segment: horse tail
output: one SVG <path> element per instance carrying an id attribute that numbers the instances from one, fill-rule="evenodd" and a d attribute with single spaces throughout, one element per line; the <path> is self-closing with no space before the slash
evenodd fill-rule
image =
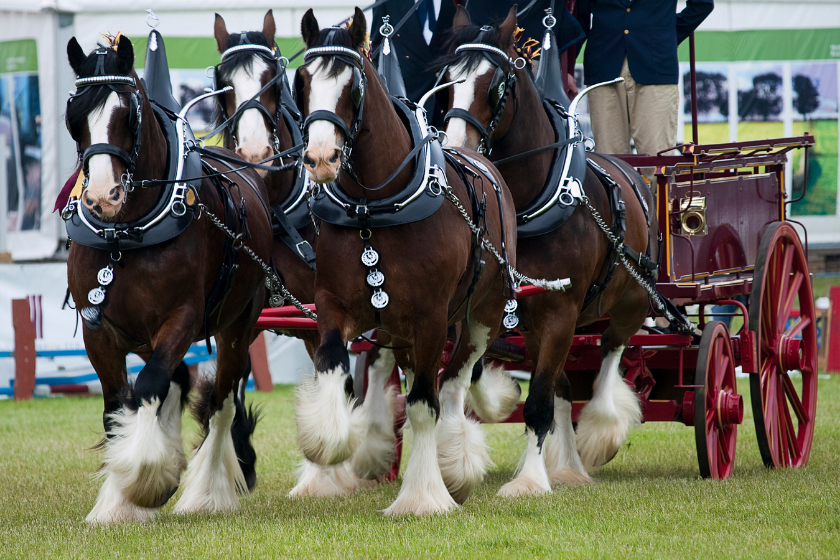
<path id="1" fill-rule="evenodd" d="M 251 370 L 249 357 L 247 372 L 241 380 L 235 403 L 235 413 L 231 431 L 235 451 L 249 491 L 256 486 L 257 479 L 255 467 L 257 455 L 252 442 L 252 436 L 258 423 L 262 416 L 262 406 L 256 406 L 252 403 L 245 407 L 245 387 Z"/>

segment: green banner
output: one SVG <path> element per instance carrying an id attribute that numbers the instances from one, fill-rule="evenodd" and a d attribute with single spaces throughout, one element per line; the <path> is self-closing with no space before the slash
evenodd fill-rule
<path id="1" fill-rule="evenodd" d="M 37 45 L 35 39 L 20 39 L 22 40 L 4 41 L 0 41 L 0 74 L 14 73 L 19 72 L 37 72 L 38 68 L 37 59 Z"/>
<path id="2" fill-rule="evenodd" d="M 840 29 L 789 29 L 767 30 L 717 31 L 699 31 L 695 33 L 696 60 L 707 62 L 760 61 L 821 60 L 840 59 Z M 689 41 L 685 40 L 679 47 L 679 61 L 689 62 Z"/>
<path id="3" fill-rule="evenodd" d="M 193 69 L 204 68 L 218 64 L 220 59 L 215 39 L 211 37 L 170 37 L 164 37 L 169 67 L 173 69 Z M 276 38 L 277 43 L 283 56 L 290 57 L 304 47 L 301 38 Z M 143 37 L 138 39 L 132 39 L 136 55 L 135 67 L 142 68 L 144 64 L 148 37 Z M 290 64 L 289 68 L 295 68 L 301 64 L 303 60 L 301 56 L 295 61 Z"/>

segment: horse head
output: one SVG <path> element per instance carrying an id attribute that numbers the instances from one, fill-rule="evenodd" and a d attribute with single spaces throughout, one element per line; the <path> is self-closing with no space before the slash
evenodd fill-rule
<path id="1" fill-rule="evenodd" d="M 233 150 L 246 161 L 254 164 L 269 157 L 278 149 L 277 129 L 279 125 L 280 97 L 283 77 L 277 74 L 284 71 L 284 65 L 279 63 L 279 50 L 274 38 L 276 29 L 273 13 L 270 9 L 265 15 L 262 31 L 251 31 L 231 34 L 227 31 L 225 21 L 219 14 L 215 15 L 214 34 L 222 60 L 215 70 L 215 89 L 231 86 L 232 90 L 218 96 L 217 126 L 234 115 L 242 104 L 248 103 L 248 108 L 239 112 L 229 128 L 225 128 L 225 146 Z M 252 100 L 270 81 L 274 84 Z M 260 169 L 259 174 L 264 176 L 266 172 Z"/>
<path id="2" fill-rule="evenodd" d="M 134 69 L 134 51 L 131 41 L 119 33 L 107 46 L 100 46 L 89 54 L 85 54 L 75 37 L 71 38 L 67 47 L 68 60 L 77 77 L 76 92 L 67 100 L 66 125 L 77 146 L 84 175 L 83 190 L 80 198 L 83 204 L 99 219 L 113 220 L 121 211 L 132 188 L 132 177 L 139 154 L 142 137 L 142 113 L 150 114 L 150 106 Z"/>
<path id="3" fill-rule="evenodd" d="M 366 35 L 366 23 L 364 13 L 357 6 L 352 23 L 347 29 L 333 27 L 321 29 L 311 9 L 306 12 L 301 23 L 302 36 L 307 48 L 304 65 L 300 67 L 295 78 L 294 92 L 300 109 L 305 118 L 304 133 L 306 140 L 303 163 L 312 180 L 318 183 L 329 183 L 336 179 L 344 159 L 348 157 L 360 125 L 366 84 L 362 51 Z"/>
<path id="4" fill-rule="evenodd" d="M 516 66 L 517 53 L 514 48 L 514 35 L 517 24 L 516 6 L 512 7 L 507 17 L 500 25 L 479 27 L 472 24 L 468 11 L 459 6 L 453 21 L 452 34 L 448 43 L 450 52 L 439 60 L 443 74 L 442 81 L 448 82 L 460 80 L 442 94 L 447 99 L 439 99 L 439 104 L 449 109 L 446 118 L 446 144 L 485 152 L 494 139 L 503 137 L 512 121 L 515 111 L 514 103 L 508 103 L 511 97 L 515 97 L 513 90 L 517 74 L 523 70 Z"/>

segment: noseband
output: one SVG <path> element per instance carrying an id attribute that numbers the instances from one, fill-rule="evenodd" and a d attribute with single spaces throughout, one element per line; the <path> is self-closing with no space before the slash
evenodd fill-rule
<path id="1" fill-rule="evenodd" d="M 105 143 L 92 144 L 82 152 L 78 137 L 73 133 L 65 114 L 65 123 L 76 144 L 78 158 L 82 165 L 82 171 L 84 175 L 83 187 L 87 187 L 89 178 L 89 161 L 93 156 L 102 154 L 114 156 L 122 160 L 126 166 L 126 171 L 121 178 L 121 183 L 126 195 L 133 190 L 133 174 L 141 146 L 142 128 L 142 100 L 134 78 L 127 75 L 97 75 L 92 77 L 76 79 L 75 83 L 76 91 L 68 100 L 68 109 L 73 100 L 86 92 L 89 88 L 102 86 L 106 86 L 117 94 L 125 93 L 118 90 L 117 85 L 129 85 L 134 89 L 130 92 L 129 111 L 129 127 L 134 136 L 132 149 L 130 154 L 124 150 L 111 144 Z M 108 51 L 104 51 L 98 54 L 104 55 Z"/>
<path id="2" fill-rule="evenodd" d="M 477 151 L 483 154 L 489 154 L 492 150 L 490 143 L 490 137 L 498 124 L 511 91 L 515 91 L 517 78 L 513 70 L 524 68 L 525 61 L 521 58 L 515 59 L 510 58 L 504 51 L 496 47 L 480 42 L 485 32 L 491 29 L 488 27 L 483 27 L 475 42 L 463 44 L 456 48 L 455 53 L 480 52 L 496 69 L 488 93 L 490 100 L 498 96 L 498 100 L 494 102 L 490 101 L 492 116 L 487 128 L 473 115 L 467 110 L 460 108 L 453 108 L 448 111 L 443 119 L 446 125 L 451 118 L 461 118 L 477 129 L 481 138 Z M 499 63 L 498 58 L 506 62 L 507 70 L 503 71 L 503 64 Z M 439 81 L 445 74 L 447 69 L 445 68 L 439 73 Z M 518 66 L 521 59 L 523 66 Z"/>
<path id="3" fill-rule="evenodd" d="M 266 46 L 249 43 L 245 31 L 241 35 L 240 43 L 222 52 L 220 63 L 214 68 L 213 81 L 213 90 L 220 90 L 223 86 L 217 82 L 219 70 L 225 59 L 238 52 L 249 51 L 254 53 L 275 69 L 275 76 L 264 85 L 256 95 L 238 106 L 231 117 L 225 121 L 222 125 L 230 125 L 230 133 L 235 147 L 239 147 L 236 135 L 239 122 L 247 109 L 256 109 L 265 116 L 268 122 L 272 124 L 273 147 L 275 154 L 280 153 L 277 129 L 280 125 L 283 105 L 282 98 L 283 81 L 288 60 L 280 56 L 277 51 Z M 276 113 L 272 114 L 260 101 L 258 97 L 274 85 Z M 226 114 L 226 106 L 223 95 L 219 95 L 217 100 L 221 107 L 223 114 Z"/>
<path id="4" fill-rule="evenodd" d="M 323 110 L 312 111 L 306 118 L 303 125 L 303 134 L 307 142 L 309 126 L 316 121 L 328 121 L 340 129 L 344 135 L 344 145 L 342 149 L 342 165 L 347 166 L 352 152 L 352 147 L 360 128 L 363 117 L 367 79 L 364 73 L 364 61 L 361 55 L 353 49 L 341 46 L 328 45 L 310 48 L 305 52 L 304 59 L 306 64 L 318 57 L 335 57 L 349 65 L 353 70 L 353 82 L 351 86 L 351 96 L 355 109 L 352 122 L 349 127 L 342 118 L 333 111 Z M 296 77 L 296 94 L 298 89 Z"/>

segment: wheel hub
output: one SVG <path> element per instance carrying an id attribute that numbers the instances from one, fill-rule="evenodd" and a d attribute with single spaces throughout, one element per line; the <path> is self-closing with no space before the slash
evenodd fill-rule
<path id="1" fill-rule="evenodd" d="M 722 390 L 718 392 L 716 403 L 716 418 L 718 425 L 722 428 L 735 424 L 742 424 L 744 409 L 742 396 L 726 391 Z"/>
<path id="2" fill-rule="evenodd" d="M 781 336 L 779 342 L 778 351 L 779 361 L 782 371 L 799 370 L 803 369 L 803 339 L 799 338 L 792 338 L 785 336 Z"/>

